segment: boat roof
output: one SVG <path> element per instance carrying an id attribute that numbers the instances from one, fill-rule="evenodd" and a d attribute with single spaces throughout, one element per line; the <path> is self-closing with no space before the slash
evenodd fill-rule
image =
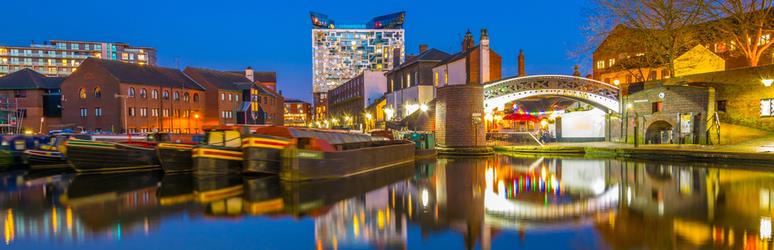
<path id="1" fill-rule="evenodd" d="M 301 137 L 310 138 L 317 138 L 325 140 L 330 144 L 339 144 L 374 141 L 383 140 L 382 138 L 373 137 L 365 134 L 359 134 L 340 131 L 308 128 L 289 127 L 277 126 L 269 126 L 263 127 L 256 128 L 254 132 L 257 134 L 276 136 L 288 138 L 297 138 Z"/>

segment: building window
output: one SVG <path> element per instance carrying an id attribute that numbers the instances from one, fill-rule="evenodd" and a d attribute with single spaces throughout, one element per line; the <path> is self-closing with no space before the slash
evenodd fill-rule
<path id="1" fill-rule="evenodd" d="M 224 101 L 225 101 L 225 93 L 221 93 L 221 100 Z"/>
<path id="2" fill-rule="evenodd" d="M 760 116 L 763 117 L 771 117 L 772 115 L 772 111 L 774 111 L 774 109 L 772 109 L 772 107 L 774 104 L 774 99 L 764 99 L 760 101 Z"/>
<path id="3" fill-rule="evenodd" d="M 177 91 L 173 93 L 173 99 L 174 101 L 178 101 L 180 100 L 180 96 L 179 91 L 178 93 Z"/>
<path id="4" fill-rule="evenodd" d="M 101 87 L 98 86 L 94 88 L 94 97 L 96 98 L 100 98 L 101 96 Z"/>
<path id="5" fill-rule="evenodd" d="M 186 92 L 186 93 L 183 94 L 183 101 L 185 102 L 189 102 L 190 100 L 190 94 Z"/>
<path id="6" fill-rule="evenodd" d="M 439 81 L 439 79 L 438 72 L 434 72 L 434 84 L 437 88 Z"/>
<path id="7" fill-rule="evenodd" d="M 232 94 L 228 94 L 227 97 L 228 95 L 228 100 L 231 101 L 232 101 Z"/>
<path id="8" fill-rule="evenodd" d="M 167 99 L 169 99 L 169 91 L 165 90 L 162 95 L 162 98 L 166 100 Z"/>
<path id="9" fill-rule="evenodd" d="M 82 99 L 86 99 L 87 97 L 87 92 L 84 88 L 80 88 L 79 91 L 79 98 Z"/>
<path id="10" fill-rule="evenodd" d="M 140 108 L 140 116 L 143 117 L 147 117 L 147 108 Z"/>
<path id="11" fill-rule="evenodd" d="M 716 108 L 718 112 L 726 112 L 727 101 L 725 100 L 719 100 L 721 101 L 717 101 L 717 108 Z"/>
<path id="12" fill-rule="evenodd" d="M 135 97 L 135 89 L 132 87 L 131 86 L 128 90 L 128 96 L 131 97 Z"/>
<path id="13" fill-rule="evenodd" d="M 152 108 L 154 109 L 151 109 L 151 116 L 156 117 L 158 117 L 159 113 L 158 111 L 160 111 L 156 108 Z"/>
<path id="14" fill-rule="evenodd" d="M 604 69 L 605 67 L 605 61 L 601 60 L 600 60 L 596 62 L 596 65 L 597 69 Z"/>
<path id="15" fill-rule="evenodd" d="M 142 88 L 140 92 L 140 97 L 143 98 L 147 98 L 147 90 L 144 88 Z"/>
<path id="16" fill-rule="evenodd" d="M 162 116 L 165 117 L 169 117 L 169 109 L 163 109 L 162 112 Z"/>
<path id="17" fill-rule="evenodd" d="M 615 64 L 616 61 L 615 58 L 612 58 L 608 60 L 608 66 L 611 67 Z"/>
<path id="18" fill-rule="evenodd" d="M 136 112 L 134 111 L 136 111 L 134 107 L 129 107 L 128 110 L 128 115 L 131 116 L 135 116 L 136 114 Z"/>
<path id="19" fill-rule="evenodd" d="M 663 111 L 663 102 L 659 101 L 660 102 L 653 102 L 652 105 L 652 113 L 661 112 Z"/>
<path id="20" fill-rule="evenodd" d="M 447 84 L 448 84 L 448 71 L 444 70 L 444 83 Z"/>
<path id="21" fill-rule="evenodd" d="M 100 107 L 96 107 L 98 108 L 95 108 L 95 116 L 97 117 L 101 117 L 102 115 L 102 109 Z"/>
<path id="22" fill-rule="evenodd" d="M 87 117 L 88 113 L 88 110 L 85 108 L 80 108 L 80 116 L 83 117 Z"/>
<path id="23" fill-rule="evenodd" d="M 656 80 L 657 78 L 657 70 L 653 69 L 655 70 L 651 70 L 648 75 L 648 80 Z"/>
<path id="24" fill-rule="evenodd" d="M 158 99 L 158 90 L 154 90 L 156 89 L 152 90 L 152 99 Z"/>
<path id="25" fill-rule="evenodd" d="M 193 96 L 193 102 L 199 102 L 199 95 L 198 93 L 194 93 Z"/>
<path id="26" fill-rule="evenodd" d="M 25 98 L 26 96 L 26 90 L 14 90 L 14 97 L 17 98 Z"/>

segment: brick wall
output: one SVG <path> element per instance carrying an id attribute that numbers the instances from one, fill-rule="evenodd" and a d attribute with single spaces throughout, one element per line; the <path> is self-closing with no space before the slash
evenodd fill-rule
<path id="1" fill-rule="evenodd" d="M 438 89 L 438 97 L 436 101 L 435 116 L 435 124 L 437 141 L 440 146 L 451 147 L 466 147 L 485 146 L 485 131 L 483 123 L 484 114 L 483 101 L 483 85 L 452 85 L 443 87 Z M 472 116 L 475 113 L 480 114 L 482 121 L 478 124 L 473 125 Z"/>
<path id="2" fill-rule="evenodd" d="M 705 143 L 706 139 L 706 118 L 709 113 L 714 113 L 714 104 L 712 104 L 714 99 L 714 94 L 712 89 L 702 87 L 682 86 L 662 86 L 650 88 L 633 94 L 626 97 L 624 107 L 631 104 L 633 109 L 625 109 L 624 117 L 625 121 L 624 126 L 631 143 L 634 134 L 635 114 L 639 116 L 638 125 L 639 126 L 638 135 L 640 143 L 647 142 L 653 138 L 648 138 L 647 130 L 655 123 L 660 122 L 667 122 L 672 128 L 673 134 L 675 139 L 674 143 L 677 143 L 676 139 L 678 135 L 678 114 L 684 114 L 693 113 L 693 138 L 697 138 L 692 142 L 699 143 Z M 661 101 L 662 107 L 662 111 L 654 112 L 653 104 Z M 620 129 L 620 125 L 616 122 L 613 126 L 619 125 L 619 127 L 613 127 L 612 129 Z"/>

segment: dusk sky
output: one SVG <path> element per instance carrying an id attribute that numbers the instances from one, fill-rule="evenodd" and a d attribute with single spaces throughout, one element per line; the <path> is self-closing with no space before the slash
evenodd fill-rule
<path id="1" fill-rule="evenodd" d="M 259 71 L 276 71 L 278 75 L 278 86 L 286 97 L 311 101 L 312 55 L 310 11 L 325 13 L 339 24 L 363 24 L 372 17 L 406 10 L 406 47 L 408 54 L 417 54 L 419 43 L 451 53 L 459 52 L 462 35 L 469 28 L 477 39 L 480 28 L 488 27 L 492 48 L 503 57 L 504 76 L 512 76 L 516 70 L 516 57 L 520 48 L 525 49 L 527 74 L 571 74 L 573 65 L 580 64 L 583 75 L 589 72 L 590 62 L 569 55 L 585 42 L 580 28 L 586 23 L 584 13 L 588 8 L 589 0 L 539 1 L 412 1 L 406 0 L 384 1 L 286 1 L 228 0 L 210 1 L 200 0 L 178 1 L 143 0 L 123 1 L 35 1 L 33 6 L 26 0 L 5 0 L 4 20 L 19 20 L 18 25 L 5 25 L 0 45 L 28 45 L 32 41 L 39 43 L 49 40 L 78 40 L 128 43 L 132 45 L 153 47 L 157 49 L 159 65 L 167 67 L 192 66 L 226 70 L 242 70 L 248 65 Z"/>

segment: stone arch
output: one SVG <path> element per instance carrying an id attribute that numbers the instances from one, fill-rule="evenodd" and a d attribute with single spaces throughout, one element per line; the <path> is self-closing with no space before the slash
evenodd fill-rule
<path id="1" fill-rule="evenodd" d="M 490 111 L 509 102 L 529 97 L 538 96 L 560 96 L 584 102 L 601 109 L 616 113 L 620 111 L 620 104 L 618 98 L 620 89 L 618 87 L 602 82 L 591 79 L 573 76 L 555 75 L 535 75 L 537 76 L 513 77 L 491 82 L 486 84 L 484 92 L 485 106 L 485 111 Z"/>
<path id="2" fill-rule="evenodd" d="M 648 144 L 655 144 L 670 143 L 668 133 L 673 130 L 674 126 L 669 122 L 665 120 L 656 120 L 648 123 L 646 127 L 645 133 L 644 142 Z"/>

